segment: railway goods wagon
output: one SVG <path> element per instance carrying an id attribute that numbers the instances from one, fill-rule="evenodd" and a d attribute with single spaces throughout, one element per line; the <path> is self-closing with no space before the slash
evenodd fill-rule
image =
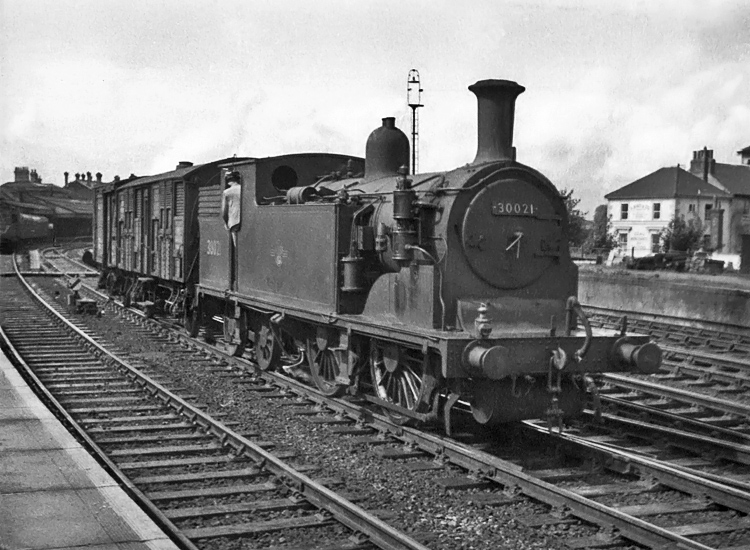
<path id="1" fill-rule="evenodd" d="M 15 211 L 10 211 L 2 210 L 0 213 L 0 250 L 4 252 L 9 252 L 14 250 L 21 246 L 33 243 L 51 242 L 52 237 L 52 231 L 48 218 L 42 216 L 27 214 Z"/>
<path id="2" fill-rule="evenodd" d="M 608 371 L 654 373 L 661 361 L 661 350 L 646 337 L 627 334 L 625 324 L 618 332 L 593 331 L 577 299 L 577 269 L 569 253 L 567 208 L 557 189 L 543 174 L 517 161 L 512 141 L 515 100 L 525 88 L 511 81 L 485 80 L 468 87 L 478 99 L 478 148 L 475 160 L 454 170 L 408 176 L 409 142 L 389 117 L 367 139 L 364 174 L 311 180 L 327 155 L 290 156 L 240 162 L 222 168 L 241 183 L 241 222 L 234 236 L 227 232 L 220 208 L 200 211 L 200 279 L 188 326 L 193 335 L 215 315 L 223 316 L 224 339 L 230 351 L 238 354 L 251 344 L 261 369 L 296 369 L 305 364 L 318 388 L 326 394 L 359 393 L 380 406 L 399 423 L 442 420 L 450 433 L 452 408 L 469 406 L 476 422 L 491 424 L 545 416 L 557 424 L 581 411 L 587 390 L 596 391 L 596 374 Z"/>
<path id="3" fill-rule="evenodd" d="M 122 295 L 126 304 L 136 304 L 148 312 L 163 311 L 182 318 L 191 298 L 193 286 L 198 280 L 198 232 L 199 196 L 203 193 L 200 189 L 212 189 L 220 179 L 220 165 L 231 159 L 224 159 L 198 165 L 180 161 L 175 170 L 161 174 L 111 182 L 95 189 L 93 260 L 102 267 L 102 283 L 111 294 Z M 200 204 L 207 206 L 211 200 L 220 201 L 220 196 L 211 197 L 209 193 L 203 195 Z"/>

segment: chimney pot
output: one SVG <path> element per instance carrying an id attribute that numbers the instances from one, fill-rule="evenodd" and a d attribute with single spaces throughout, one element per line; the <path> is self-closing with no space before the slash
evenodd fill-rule
<path id="1" fill-rule="evenodd" d="M 100 183 L 101 183 L 102 179 L 102 175 L 103 176 L 101 172 L 97 172 L 96 175 L 96 181 Z"/>
<path id="2" fill-rule="evenodd" d="M 702 150 L 693 151 L 693 159 L 690 164 L 690 172 L 708 182 L 708 176 L 715 174 L 715 160 L 713 157 L 713 151 L 704 146 Z"/>
<path id="3" fill-rule="evenodd" d="M 67 186 L 69 181 L 69 172 L 65 171 L 64 174 L 65 186 Z"/>
<path id="4" fill-rule="evenodd" d="M 75 179 L 77 182 L 80 178 L 80 173 L 76 173 L 75 175 Z"/>
<path id="5" fill-rule="evenodd" d="M 92 175 L 90 171 L 86 172 L 86 177 L 88 182 L 91 182 L 92 180 Z"/>

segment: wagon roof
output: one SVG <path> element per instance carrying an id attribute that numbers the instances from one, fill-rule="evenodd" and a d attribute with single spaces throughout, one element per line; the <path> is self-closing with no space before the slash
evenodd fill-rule
<path id="1" fill-rule="evenodd" d="M 207 167 L 211 167 L 216 166 L 234 161 L 243 161 L 250 160 L 250 157 L 231 157 L 217 160 L 202 164 L 197 164 L 154 175 L 139 177 L 119 187 L 119 189 L 135 187 L 169 179 L 183 179 L 198 171 Z"/>

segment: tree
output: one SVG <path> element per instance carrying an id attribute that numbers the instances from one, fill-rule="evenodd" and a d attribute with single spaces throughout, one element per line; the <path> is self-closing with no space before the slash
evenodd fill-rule
<path id="1" fill-rule="evenodd" d="M 597 206 L 594 216 L 593 227 L 588 240 L 590 248 L 601 249 L 613 249 L 617 247 L 617 240 L 615 234 L 612 232 L 611 217 L 608 213 L 608 206 L 606 204 Z"/>
<path id="2" fill-rule="evenodd" d="M 699 218 L 693 218 L 686 222 L 683 216 L 675 215 L 666 228 L 662 230 L 661 235 L 662 246 L 664 251 L 667 252 L 671 250 L 684 252 L 698 249 L 704 232 L 703 225 Z"/>
<path id="3" fill-rule="evenodd" d="M 568 230 L 568 241 L 570 246 L 581 246 L 586 240 L 588 233 L 587 224 L 585 218 L 586 213 L 581 212 L 577 207 L 581 200 L 573 197 L 574 190 L 570 190 L 566 189 L 561 190 L 560 194 L 566 205 L 569 223 Z"/>

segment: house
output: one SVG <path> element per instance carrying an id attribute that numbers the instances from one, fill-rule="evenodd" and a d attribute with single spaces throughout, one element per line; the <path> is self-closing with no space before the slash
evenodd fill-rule
<path id="1" fill-rule="evenodd" d="M 713 150 L 705 149 L 695 151 L 688 170 L 681 167 L 664 167 L 606 195 L 613 230 L 616 234 L 621 250 L 634 257 L 640 257 L 661 251 L 661 232 L 676 215 L 686 220 L 700 220 L 704 231 L 703 247 L 713 252 L 712 257 L 732 262 L 737 268 L 743 258 L 745 267 L 750 267 L 750 147 L 740 150 L 741 164 L 717 163 L 713 157 Z"/>
<path id="2" fill-rule="evenodd" d="M 62 187 L 48 183 L 42 183 L 42 179 L 35 170 L 27 167 L 16 167 L 14 181 L 0 185 L 0 216 L 6 219 L 13 213 L 21 213 L 45 216 L 54 227 L 56 236 L 66 238 L 91 235 L 93 208 L 93 193 L 90 173 L 86 181 L 83 174 L 78 175 L 73 185 L 69 185 L 66 172 L 66 186 Z M 97 174 L 99 181 L 101 176 Z"/>

